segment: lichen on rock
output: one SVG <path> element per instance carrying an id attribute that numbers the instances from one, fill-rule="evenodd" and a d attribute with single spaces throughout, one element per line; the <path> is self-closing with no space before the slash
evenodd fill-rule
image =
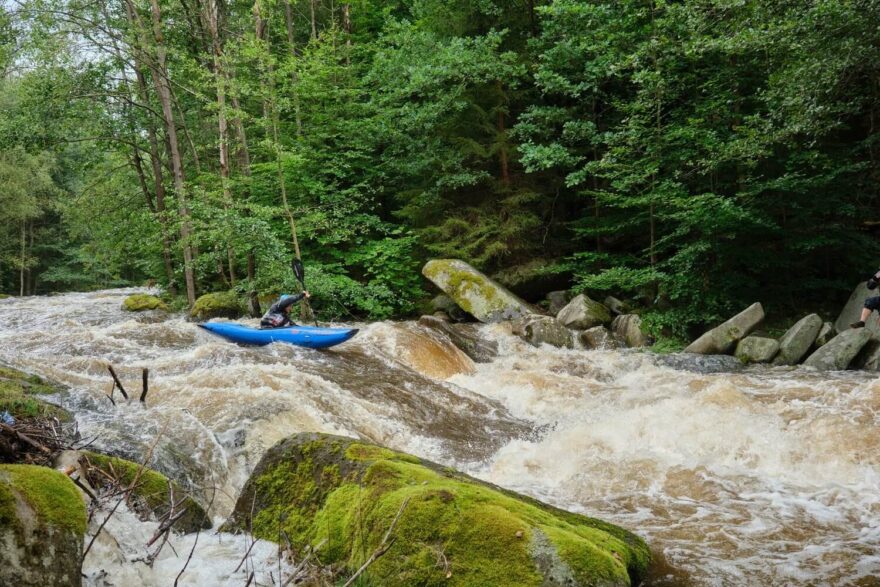
<path id="1" fill-rule="evenodd" d="M 366 570 L 365 582 L 378 585 L 632 585 L 644 578 L 651 556 L 645 543 L 634 534 L 608 523 L 567 512 L 477 480 L 440 465 L 349 438 L 318 434 L 299 434 L 281 441 L 268 451 L 248 481 L 224 530 L 251 530 L 256 537 L 277 541 L 289 538 L 297 549 L 324 543 L 317 552 L 322 561 L 333 566 L 343 575 L 351 575 L 377 547 L 400 511 L 392 547 Z"/>

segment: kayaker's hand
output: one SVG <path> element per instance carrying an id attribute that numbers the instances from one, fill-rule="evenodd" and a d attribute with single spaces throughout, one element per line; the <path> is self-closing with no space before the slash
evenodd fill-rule
<path id="1" fill-rule="evenodd" d="M 303 292 L 304 296 L 306 299 L 310 298 L 310 294 L 308 290 L 304 290 Z"/>

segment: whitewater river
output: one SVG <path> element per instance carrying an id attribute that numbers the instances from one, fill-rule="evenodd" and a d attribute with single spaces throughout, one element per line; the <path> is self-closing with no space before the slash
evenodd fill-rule
<path id="1" fill-rule="evenodd" d="M 499 344 L 499 358 L 477 365 L 442 338 L 413 322 L 359 325 L 363 330 L 352 341 L 323 352 L 279 344 L 250 349 L 223 341 L 176 316 L 135 315 L 121 311 L 121 302 L 133 289 L 92 293 L 0 300 L 0 362 L 60 381 L 71 389 L 60 401 L 77 414 L 80 431 L 100 448 L 138 460 L 161 434 L 152 464 L 207 500 L 213 498 L 212 514 L 219 522 L 229 513 L 237 493 L 265 450 L 278 440 L 299 431 L 319 431 L 361 437 L 447 465 L 564 508 L 612 521 L 646 538 L 659 561 L 651 585 L 879 585 L 880 570 L 880 379 L 864 371 L 822 374 L 802 368 L 756 368 L 707 375 L 663 366 L 651 353 L 533 348 L 514 337 L 502 326 L 478 326 L 481 337 Z M 125 512 L 114 519 L 83 565 L 87 585 L 172 585 L 196 539 L 183 536 L 150 567 L 138 561 L 156 525 L 142 524 Z M 275 545 L 258 543 L 243 568 L 234 571 L 250 545 L 247 539 L 208 532 L 201 535 L 181 585 L 243 585 L 251 571 L 263 584 L 277 579 L 279 571 Z M 111 384 L 106 364 L 114 364 L 129 392 L 139 392 L 141 368 L 151 370 L 147 402 L 112 405 L 105 397 Z"/>

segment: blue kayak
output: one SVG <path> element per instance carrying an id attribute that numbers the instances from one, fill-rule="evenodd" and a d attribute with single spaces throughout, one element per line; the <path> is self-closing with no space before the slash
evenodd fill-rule
<path id="1" fill-rule="evenodd" d="M 230 322 L 210 322 L 197 325 L 215 334 L 234 342 L 253 345 L 264 345 L 276 342 L 282 342 L 310 348 L 325 348 L 334 346 L 350 339 L 357 333 L 359 329 L 341 328 L 325 328 L 306 326 L 298 326 L 275 328 L 254 328 Z"/>

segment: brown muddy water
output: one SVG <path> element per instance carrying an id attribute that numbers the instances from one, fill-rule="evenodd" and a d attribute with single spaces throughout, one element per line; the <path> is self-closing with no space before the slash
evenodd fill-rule
<path id="1" fill-rule="evenodd" d="M 247 348 L 223 341 L 174 315 L 132 314 L 120 310 L 123 298 L 137 290 L 113 290 L 94 293 L 0 300 L 0 362 L 64 382 L 71 389 L 58 401 L 76 413 L 81 432 L 100 448 L 138 459 L 161 433 L 153 465 L 203 495 L 214 495 L 213 513 L 219 521 L 230 511 L 237 492 L 266 449 L 278 440 L 299 431 L 321 431 L 360 437 L 445 464 L 561 507 L 611 521 L 644 536 L 662 563 L 651 583 L 659 585 L 877 585 L 880 570 L 880 379 L 866 372 L 817 373 L 804 368 L 760 367 L 708 375 L 664 366 L 650 353 L 532 348 L 500 326 L 479 326 L 481 337 L 499 343 L 500 356 L 491 363 L 476 364 L 441 337 L 413 322 L 360 324 L 362 331 L 352 341 L 322 352 L 280 344 Z M 169 550 L 150 570 L 137 561 L 137 548 L 153 530 L 125 513 L 107 527 L 114 540 L 101 540 L 86 562 L 87 585 L 172 584 L 181 562 Z M 203 536 L 182 584 L 243 584 L 241 573 L 231 572 L 249 546 L 228 535 Z M 150 389 L 145 407 L 135 402 L 112 406 L 104 396 L 111 384 L 106 364 L 113 363 L 129 390 L 140 391 L 140 369 L 150 368 Z M 253 550 L 249 567 L 267 580 L 274 568 L 273 545 L 262 544 Z M 185 558 L 194 539 L 182 537 L 176 549 Z"/>

